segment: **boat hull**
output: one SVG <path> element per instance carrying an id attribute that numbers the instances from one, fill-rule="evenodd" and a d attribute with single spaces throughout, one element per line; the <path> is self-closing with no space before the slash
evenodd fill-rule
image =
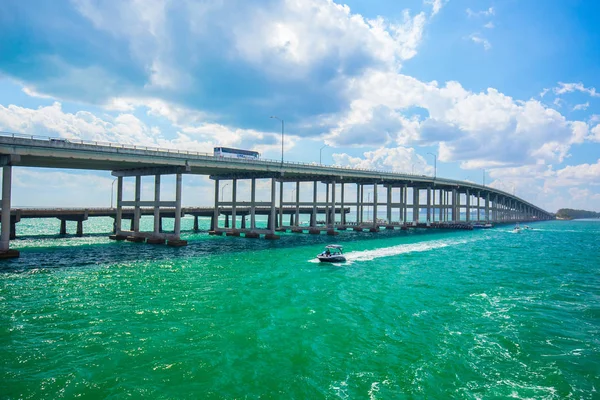
<path id="1" fill-rule="evenodd" d="M 345 262 L 346 260 L 347 259 L 343 256 L 324 256 L 318 255 L 317 258 L 318 258 L 320 262 L 327 262 L 332 263 Z"/>

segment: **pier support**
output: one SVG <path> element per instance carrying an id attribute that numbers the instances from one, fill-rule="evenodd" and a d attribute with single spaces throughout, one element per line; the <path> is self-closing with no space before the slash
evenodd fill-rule
<path id="1" fill-rule="evenodd" d="M 10 244 L 11 218 L 10 214 L 11 208 L 11 192 L 12 170 L 12 165 L 3 165 L 2 194 L 1 226 L 0 229 L 0 258 L 15 258 L 19 256 L 19 251 L 9 248 Z"/>

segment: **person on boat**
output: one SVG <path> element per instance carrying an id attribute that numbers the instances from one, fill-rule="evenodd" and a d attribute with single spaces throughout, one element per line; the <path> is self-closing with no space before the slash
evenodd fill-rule
<path id="1" fill-rule="evenodd" d="M 326 249 L 325 255 L 328 256 L 332 255 L 331 254 L 329 249 Z"/>

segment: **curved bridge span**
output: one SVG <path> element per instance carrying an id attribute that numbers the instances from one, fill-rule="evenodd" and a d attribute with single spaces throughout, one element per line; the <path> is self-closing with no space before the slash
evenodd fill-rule
<path id="1" fill-rule="evenodd" d="M 352 217 L 355 226 L 377 229 L 381 226 L 487 222 L 493 223 L 552 219 L 552 214 L 524 200 L 504 191 L 478 184 L 435 177 L 303 163 L 226 158 L 191 151 L 173 150 L 121 144 L 71 140 L 13 134 L 0 134 L 0 163 L 3 168 L 2 222 L 10 219 L 11 166 L 98 170 L 110 171 L 117 178 L 116 239 L 131 237 L 158 243 L 170 240 L 173 245 L 179 245 L 181 206 L 182 174 L 206 175 L 215 181 L 212 234 L 231 233 L 254 237 L 263 234 L 268 238 L 277 238 L 276 229 L 285 229 L 283 222 L 283 208 L 288 207 L 296 208 L 296 219 L 290 219 L 290 229 L 298 228 L 300 210 L 309 207 L 311 211 L 311 228 L 316 229 L 318 208 L 325 207 L 325 225 L 328 232 L 334 232 L 335 228 L 348 225 L 347 218 Z M 251 180 L 250 198 L 244 201 L 250 218 L 249 226 L 239 230 L 236 224 L 237 208 L 242 205 L 236 194 L 239 180 Z M 176 175 L 175 201 L 160 201 L 160 179 L 162 175 Z M 172 208 L 175 212 L 175 228 L 172 234 L 161 234 L 159 226 L 161 208 Z M 154 208 L 155 223 L 153 232 L 139 232 L 139 220 L 142 206 Z M 155 197 L 150 201 L 141 201 L 141 176 L 155 176 Z M 270 201 L 256 202 L 256 179 L 270 179 Z M 134 201 L 123 201 L 123 177 L 136 177 Z M 256 209 L 269 206 L 269 223 L 266 229 L 257 229 L 255 219 Z M 134 211 L 132 230 L 121 230 L 122 207 L 132 207 Z M 232 227 L 218 227 L 218 214 L 223 207 L 230 209 Z M 230 202 L 219 201 L 219 185 L 224 181 L 231 185 L 232 197 Z M 8 252 L 10 231 L 8 224 L 2 223 L 0 251 Z M 325 184 L 326 201 L 317 201 L 318 184 Z M 312 202 L 300 202 L 300 190 L 307 191 L 312 192 Z M 336 209 L 350 207 L 352 212 L 336 214 Z M 350 200 L 347 191 L 349 186 L 354 194 Z M 279 197 L 275 195 L 279 183 Z M 365 210 L 370 213 L 365 219 Z"/>

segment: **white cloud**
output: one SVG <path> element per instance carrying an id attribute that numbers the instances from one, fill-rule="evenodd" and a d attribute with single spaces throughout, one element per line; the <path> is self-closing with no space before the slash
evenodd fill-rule
<path id="1" fill-rule="evenodd" d="M 424 0 L 424 4 L 426 4 L 431 5 L 432 9 L 432 13 L 431 14 L 432 16 L 437 14 L 441 9 L 443 5 L 443 1 L 441 0 Z"/>
<path id="2" fill-rule="evenodd" d="M 574 111 L 579 110 L 587 110 L 590 104 L 589 102 L 585 102 L 587 103 L 579 104 L 575 105 L 572 110 Z"/>
<path id="3" fill-rule="evenodd" d="M 433 167 L 427 164 L 427 160 L 420 155 L 417 154 L 413 148 L 399 147 L 395 148 L 381 148 L 376 150 L 363 153 L 363 157 L 353 157 L 346 154 L 332 154 L 336 165 L 344 166 L 363 169 L 370 169 L 399 172 L 400 173 L 413 173 L 419 175 L 432 175 L 434 171 Z"/>
<path id="4" fill-rule="evenodd" d="M 484 49 L 487 50 L 491 49 L 491 43 L 486 39 L 479 34 L 478 33 L 474 33 L 469 36 L 469 39 L 475 43 L 483 45 Z"/>
<path id="5" fill-rule="evenodd" d="M 597 90 L 593 87 L 587 88 L 581 83 L 567 83 L 559 82 L 558 84 L 559 86 L 554 88 L 553 90 L 555 94 L 560 95 L 577 91 L 579 92 L 586 93 L 593 97 L 600 97 L 600 93 L 595 91 Z"/>
<path id="6" fill-rule="evenodd" d="M 495 28 L 495 26 L 493 22 L 491 21 L 487 23 L 484 26 L 484 28 L 491 29 Z"/>
<path id="7" fill-rule="evenodd" d="M 587 140 L 600 143 L 600 124 L 598 124 L 592 129 L 591 130 L 591 135 L 585 138 L 587 139 Z"/>
<path id="8" fill-rule="evenodd" d="M 166 139 L 158 128 L 149 126 L 131 113 L 120 113 L 116 117 L 108 116 L 100 118 L 87 111 L 72 113 L 63 112 L 61 103 L 56 102 L 50 106 L 32 109 L 11 105 L 7 107 L 0 105 L 0 129 L 17 133 L 46 136 L 57 136 L 75 140 L 82 140 L 128 144 L 143 146 L 191 150 L 212 154 L 212 148 L 217 145 L 230 146 L 238 146 L 243 143 L 244 148 L 254 148 L 261 152 L 278 148 L 279 142 L 274 139 L 279 135 L 248 129 L 229 128 L 223 125 L 194 120 L 197 116 L 189 116 L 184 109 L 174 108 L 165 103 L 149 103 L 149 113 L 155 112 L 170 119 L 175 129 L 180 128 L 173 139 Z M 286 148 L 290 149 L 296 144 L 296 138 L 288 137 L 286 141 Z M 163 104 L 164 110 L 158 106 Z"/>
<path id="9" fill-rule="evenodd" d="M 491 7 L 486 10 L 478 11 L 474 11 L 469 8 L 466 9 L 467 16 L 470 17 L 476 17 L 483 16 L 485 17 L 490 16 L 495 14 L 495 11 L 493 7 Z"/>

